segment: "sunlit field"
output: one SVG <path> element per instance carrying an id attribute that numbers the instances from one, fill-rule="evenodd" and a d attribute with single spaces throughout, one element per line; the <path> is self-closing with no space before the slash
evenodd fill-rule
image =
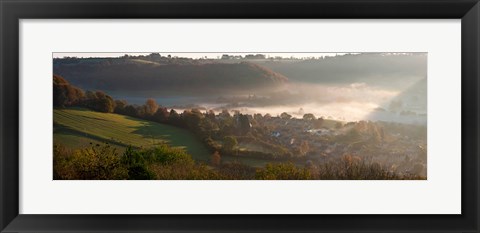
<path id="1" fill-rule="evenodd" d="M 112 113 L 106 113 L 96 112 L 81 108 L 54 109 L 54 143 L 61 143 L 71 148 L 76 149 L 82 148 L 92 143 L 99 144 L 108 143 L 122 151 L 128 146 L 132 146 L 137 148 L 146 147 L 155 147 L 156 145 L 167 144 L 171 146 L 184 149 L 191 154 L 194 159 L 203 160 L 209 160 L 210 155 L 208 151 L 194 136 L 191 132 L 177 127 L 139 119 Z"/>

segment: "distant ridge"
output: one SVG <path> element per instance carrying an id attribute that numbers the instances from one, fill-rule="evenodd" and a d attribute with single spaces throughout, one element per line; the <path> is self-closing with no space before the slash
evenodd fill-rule
<path id="1" fill-rule="evenodd" d="M 324 84 L 348 84 L 360 82 L 368 85 L 398 90 L 402 90 L 417 82 L 427 75 L 427 59 L 428 55 L 424 53 L 387 54 L 375 53 L 366 53 L 362 54 L 349 54 L 341 56 L 329 57 L 322 59 L 296 60 L 276 60 L 270 61 L 266 60 L 256 62 L 256 63 L 282 74 L 288 77 L 291 82 L 315 83 Z"/>
<path id="2" fill-rule="evenodd" d="M 241 62 L 232 64 L 218 63 L 208 63 L 200 64 L 190 60 L 180 60 L 176 63 L 175 59 L 167 63 L 163 60 L 157 61 L 123 58 L 72 58 L 68 59 L 54 59 L 54 73 L 62 76 L 71 83 L 84 89 L 98 89 L 107 91 L 116 90 L 143 91 L 186 91 L 194 93 L 229 92 L 241 91 L 247 89 L 256 89 L 280 87 L 288 81 L 287 77 L 262 66 L 248 62 Z"/>

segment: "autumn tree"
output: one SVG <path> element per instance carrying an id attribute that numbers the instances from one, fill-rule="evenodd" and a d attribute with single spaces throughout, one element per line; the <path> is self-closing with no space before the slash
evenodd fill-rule
<path id="1" fill-rule="evenodd" d="M 288 120 L 292 118 L 292 115 L 289 114 L 285 112 L 284 112 L 282 113 L 281 113 L 280 117 L 283 119 Z"/>
<path id="2" fill-rule="evenodd" d="M 91 92 L 90 91 L 86 93 L 86 96 L 85 105 L 89 108 L 93 110 L 101 112 L 110 113 L 114 111 L 115 107 L 115 103 L 113 99 L 113 98 L 101 91 Z"/>
<path id="3" fill-rule="evenodd" d="M 164 107 L 159 107 L 153 116 L 153 119 L 158 122 L 165 122 L 167 121 L 169 117 L 169 113 L 167 109 Z"/>
<path id="4" fill-rule="evenodd" d="M 315 120 L 316 119 L 314 115 L 310 113 L 306 113 L 308 114 L 304 114 L 303 117 L 304 120 L 309 120 L 307 121 Z"/>
<path id="5" fill-rule="evenodd" d="M 127 105 L 126 107 L 125 105 L 124 112 L 125 110 L 125 115 L 131 116 L 133 117 L 137 117 L 137 111 L 135 107 L 136 106 L 131 105 Z"/>
<path id="6" fill-rule="evenodd" d="M 217 166 L 219 166 L 221 162 L 221 156 L 219 152 L 217 151 L 216 151 L 212 154 L 211 159 L 211 161 L 212 165 Z"/>
<path id="7" fill-rule="evenodd" d="M 183 118 L 188 128 L 197 133 L 198 133 L 200 128 L 200 124 L 204 116 L 198 109 L 193 109 L 191 110 L 185 110 L 183 113 Z"/>
<path id="8" fill-rule="evenodd" d="M 126 100 L 115 100 L 115 107 L 114 112 L 120 114 L 125 114 L 125 109 L 128 104 Z"/>
<path id="9" fill-rule="evenodd" d="M 243 135 L 247 134 L 250 130 L 251 126 L 250 121 L 247 115 L 239 114 L 238 117 L 238 121 L 240 132 Z"/>
<path id="10" fill-rule="evenodd" d="M 173 109 L 172 108 L 169 114 L 168 121 L 168 122 L 173 125 L 179 126 L 183 126 L 183 123 L 181 118 L 179 114 Z"/>
<path id="11" fill-rule="evenodd" d="M 219 112 L 219 117 L 224 118 L 230 118 L 231 116 L 228 110 L 227 109 L 223 109 L 221 112 L 220 114 Z"/>
<path id="12" fill-rule="evenodd" d="M 83 99 L 85 95 L 82 90 L 69 84 L 65 79 L 57 75 L 53 75 L 53 106 L 58 107 L 63 107 L 80 104 Z"/>
<path id="13" fill-rule="evenodd" d="M 148 115 L 152 116 L 153 115 L 157 112 L 157 110 L 159 107 L 156 102 L 153 98 L 150 98 L 146 100 L 145 107 L 145 114 Z"/>
<path id="14" fill-rule="evenodd" d="M 212 121 L 216 121 L 216 119 L 215 112 L 212 110 L 210 110 L 206 112 L 205 117 Z"/>
<path id="15" fill-rule="evenodd" d="M 263 118 L 262 114 L 258 113 L 256 113 L 256 115 L 255 113 L 253 117 L 258 123 L 258 121 L 262 121 L 263 119 Z"/>

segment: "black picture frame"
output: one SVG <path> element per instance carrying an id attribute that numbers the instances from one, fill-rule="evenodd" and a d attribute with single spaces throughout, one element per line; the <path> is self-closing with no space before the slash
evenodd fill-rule
<path id="1" fill-rule="evenodd" d="M 308 0 L 304 1 L 284 0 L 176 0 L 145 0 L 141 1 L 127 0 L 59 0 L 0 0 L 1 29 L 0 68 L 1 72 L 0 119 L 1 138 L 0 143 L 0 226 L 1 232 L 182 232 L 375 232 L 479 232 L 479 158 L 478 154 L 479 110 L 478 105 L 480 50 L 480 5 L 478 0 Z M 186 18 L 190 19 L 209 18 L 256 18 L 287 19 L 291 18 L 406 19 L 439 19 L 450 18 L 461 19 L 462 55 L 461 69 L 462 159 L 462 195 L 462 215 L 29 215 L 19 214 L 19 19 L 66 19 L 87 18 L 91 19 L 144 18 Z"/>

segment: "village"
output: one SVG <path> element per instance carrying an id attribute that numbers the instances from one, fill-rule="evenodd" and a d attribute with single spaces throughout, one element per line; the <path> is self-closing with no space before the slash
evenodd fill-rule
<path id="1" fill-rule="evenodd" d="M 306 114 L 301 119 L 293 118 L 286 113 L 275 117 L 266 116 L 266 117 L 253 116 L 251 127 L 262 127 L 270 130 L 269 138 L 272 143 L 278 144 L 293 152 L 298 160 L 307 162 L 322 163 L 339 158 L 346 155 L 352 156 L 357 159 L 376 163 L 397 173 L 407 173 L 426 176 L 427 151 L 426 140 L 426 127 L 418 125 L 407 125 L 399 123 L 376 122 L 364 121 L 346 123 L 338 121 L 320 118 L 316 119 L 312 114 Z"/>

